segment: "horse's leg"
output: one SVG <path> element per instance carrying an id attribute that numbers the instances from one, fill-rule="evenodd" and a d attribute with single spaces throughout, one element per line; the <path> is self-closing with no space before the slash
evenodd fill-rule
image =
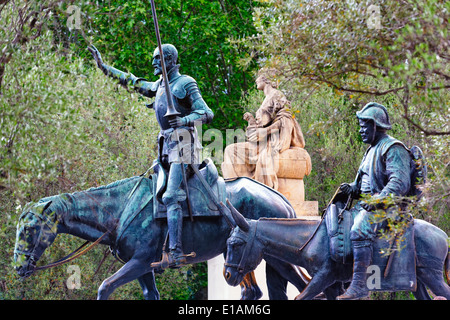
<path id="1" fill-rule="evenodd" d="M 418 300 L 431 300 L 431 298 L 428 293 L 425 285 L 419 280 L 417 282 L 417 288 L 415 292 L 413 292 L 414 297 Z"/>
<path id="2" fill-rule="evenodd" d="M 240 285 L 241 285 L 241 300 L 257 300 L 261 298 L 262 296 L 262 292 L 257 283 L 255 278 L 254 271 L 252 271 L 245 275 Z"/>
<path id="3" fill-rule="evenodd" d="M 151 270 L 150 267 L 146 268 L 142 261 L 137 259 L 132 259 L 126 263 L 114 274 L 108 278 L 104 280 L 98 290 L 97 300 L 106 300 L 114 290 L 118 287 L 131 281 L 136 279 Z"/>
<path id="4" fill-rule="evenodd" d="M 432 268 L 428 268 L 418 267 L 417 270 L 417 276 L 419 280 L 425 285 L 437 296 L 442 296 L 449 300 L 450 300 L 450 287 L 445 281 L 443 275 L 443 271 Z"/>
<path id="5" fill-rule="evenodd" d="M 155 280 L 154 271 L 151 271 L 137 278 L 143 290 L 143 293 L 146 300 L 159 300 L 160 296 L 155 284 Z"/>

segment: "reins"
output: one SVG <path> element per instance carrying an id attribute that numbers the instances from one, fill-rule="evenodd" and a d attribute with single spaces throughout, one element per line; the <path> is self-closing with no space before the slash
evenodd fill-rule
<path id="1" fill-rule="evenodd" d="M 316 234 L 323 222 L 325 218 L 328 211 L 329 206 L 331 205 L 336 196 L 340 190 L 340 187 L 339 187 L 329 202 L 325 210 L 325 212 L 322 216 L 320 221 L 313 233 L 307 241 L 303 244 L 301 248 L 298 249 L 298 252 L 301 252 L 312 240 Z M 342 210 L 340 214 L 341 217 L 342 212 L 347 209 L 348 206 L 352 199 L 350 195 L 349 197 L 344 208 Z"/>
<path id="2" fill-rule="evenodd" d="M 89 242 L 91 241 L 87 241 L 74 251 L 61 259 L 49 264 L 35 268 L 34 271 L 43 270 L 53 267 L 61 265 L 71 261 L 88 252 L 89 251 L 101 241 L 109 232 L 110 231 L 106 231 L 104 234 L 95 241 L 88 246 Z"/>
<path id="3" fill-rule="evenodd" d="M 108 230 L 99 237 L 99 238 L 90 244 L 89 240 L 85 242 L 78 248 L 74 251 L 62 258 L 56 261 L 46 265 L 38 267 L 36 267 L 33 271 L 43 270 L 62 265 L 71 261 L 77 258 L 91 250 L 98 244 L 99 244 L 104 237 L 112 231 Z M 37 217 L 52 231 L 52 227 L 47 223 L 52 222 L 44 215 L 29 211 L 31 213 Z M 28 255 L 33 260 L 35 259 L 34 252 L 37 247 L 36 242 L 32 251 L 28 253 L 29 252 L 23 252 L 19 250 L 14 251 L 21 254 Z M 134 192 L 138 186 L 142 179 L 141 177 L 137 182 L 132 190 L 129 195 L 128 200 Z M 93 201 L 98 203 L 101 207 L 101 204 L 94 198 L 85 192 Z M 42 233 L 42 229 L 37 240 L 39 242 Z M 114 231 L 117 227 L 117 224 L 114 229 Z M 145 174 L 149 171 L 147 170 Z"/>

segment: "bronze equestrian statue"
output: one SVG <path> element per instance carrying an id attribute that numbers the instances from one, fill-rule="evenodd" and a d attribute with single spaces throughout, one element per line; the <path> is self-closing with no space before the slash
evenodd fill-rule
<path id="1" fill-rule="evenodd" d="M 163 75 L 162 59 L 164 59 L 173 104 L 179 115 L 172 117 L 167 117 L 168 107 L 168 100 L 167 93 L 163 79 L 153 82 L 140 78 L 107 65 L 103 62 L 100 54 L 94 46 L 88 47 L 99 67 L 106 75 L 119 80 L 122 85 L 132 85 L 136 91 L 147 97 L 155 97 L 153 104 L 147 106 L 155 110 L 154 111 L 161 130 L 158 136 L 158 149 L 159 153 L 157 163 L 155 163 L 161 173 L 168 171 L 166 190 L 162 196 L 162 200 L 168 211 L 167 216 L 169 231 L 169 249 L 166 266 L 179 266 L 186 263 L 186 256 L 182 249 L 181 237 L 183 216 L 180 203 L 186 200 L 186 170 L 189 164 L 198 164 L 201 147 L 194 124 L 198 125 L 211 122 L 213 118 L 213 113 L 203 99 L 196 82 L 192 77 L 180 74 L 179 70 L 177 49 L 172 44 L 163 44 L 162 48 L 163 54 L 159 53 L 159 47 L 154 50 L 152 63 L 154 70 L 154 75 Z M 184 190 L 180 187 L 184 181 Z M 183 138 L 178 138 L 177 133 Z"/>

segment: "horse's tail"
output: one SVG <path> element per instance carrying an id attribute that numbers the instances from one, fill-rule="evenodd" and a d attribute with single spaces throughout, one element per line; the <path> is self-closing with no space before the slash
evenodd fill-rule
<path id="1" fill-rule="evenodd" d="M 450 246 L 448 249 L 448 253 L 445 262 L 445 273 L 447 282 L 450 286 Z"/>

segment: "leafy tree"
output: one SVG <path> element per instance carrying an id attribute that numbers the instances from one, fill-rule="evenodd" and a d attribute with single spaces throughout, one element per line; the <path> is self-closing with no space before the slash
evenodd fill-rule
<path id="1" fill-rule="evenodd" d="M 0 58 L 0 91 L 1 89 L 6 66 L 11 59 L 15 51 L 28 42 L 38 38 L 46 28 L 48 20 L 56 8 L 64 2 L 69 3 L 74 1 L 69 0 L 65 1 L 60 0 L 28 1 L 4 0 L 0 2 L 0 15 L 2 22 L 0 29 L 0 44 L 2 48 Z"/>
<path id="2" fill-rule="evenodd" d="M 227 39 L 232 38 L 240 38 L 253 34 L 255 30 L 252 24 L 252 0 L 226 1 L 178 0 L 156 1 L 156 6 L 162 41 L 174 44 L 179 52 L 179 60 L 182 72 L 195 78 L 206 101 L 216 115 L 212 126 L 219 129 L 231 128 L 242 124 L 242 110 L 237 103 L 252 83 L 251 74 L 254 64 L 245 70 L 238 67 L 237 61 L 244 56 L 245 52 L 233 46 Z M 109 63 L 120 69 L 129 71 L 136 75 L 150 80 L 154 79 L 152 64 L 153 51 L 157 47 L 152 15 L 149 1 L 135 0 L 129 1 L 119 0 L 82 4 L 80 9 L 84 14 L 81 18 L 81 25 L 73 49 L 83 56 L 88 54 L 87 59 L 92 60 L 85 48 L 87 44 L 92 43 L 96 46 Z M 60 10 L 58 28 L 64 28 L 69 17 L 64 10 Z M 66 42 L 75 41 L 66 35 L 66 31 L 62 33 L 61 40 Z"/>
<path id="3" fill-rule="evenodd" d="M 449 135 L 448 93 L 450 88 L 448 26 L 450 15 L 450 4 L 446 1 L 386 1 L 374 6 L 372 1 L 314 1 L 292 0 L 285 1 L 269 0 L 263 2 L 255 11 L 254 17 L 257 34 L 246 39 L 246 44 L 259 58 L 263 65 L 276 68 L 284 79 L 294 81 L 303 88 L 313 90 L 317 84 L 325 84 L 340 92 L 345 92 L 358 97 L 363 96 L 377 98 L 390 95 L 398 102 L 391 107 L 413 126 L 426 135 Z"/>
<path id="4" fill-rule="evenodd" d="M 269 0 L 260 2 L 254 10 L 254 25 L 258 33 L 244 39 L 235 39 L 234 44 L 247 52 L 247 56 L 240 60 L 244 66 L 256 61 L 260 67 L 272 68 L 278 71 L 276 79 L 292 103 L 294 113 L 305 132 L 306 148 L 312 156 L 313 170 L 310 176 L 305 178 L 307 198 L 320 201 L 322 209 L 340 183 L 352 181 L 365 148 L 357 133 L 358 127 L 355 114 L 366 102 L 375 101 L 384 104 L 388 108 L 393 128 L 390 134 L 403 141 L 409 146 L 418 145 L 424 150 L 429 170 L 428 182 L 425 186 L 425 196 L 420 203 L 420 210 L 416 216 L 436 223 L 449 231 L 449 158 L 447 150 L 450 146 L 449 133 L 449 44 L 448 39 L 449 3 L 445 1 L 384 1 L 373 6 L 373 1 L 335 1 Z"/>

